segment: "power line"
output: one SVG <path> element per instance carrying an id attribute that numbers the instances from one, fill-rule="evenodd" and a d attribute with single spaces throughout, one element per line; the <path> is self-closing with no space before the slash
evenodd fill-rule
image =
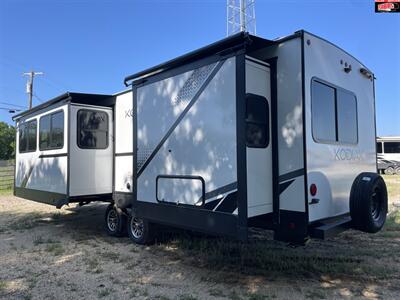
<path id="1" fill-rule="evenodd" d="M 0 102 L 0 104 L 8 105 L 18 107 L 27 109 L 26 108 L 28 107 L 20 105 L 6 102 Z"/>
<path id="2" fill-rule="evenodd" d="M 39 97 L 35 94 L 32 95 L 40 102 L 42 103 L 45 101 Z"/>
<path id="3" fill-rule="evenodd" d="M 0 110 L 6 110 L 10 113 L 13 113 L 21 111 L 20 109 L 14 109 L 10 108 L 0 107 Z"/>

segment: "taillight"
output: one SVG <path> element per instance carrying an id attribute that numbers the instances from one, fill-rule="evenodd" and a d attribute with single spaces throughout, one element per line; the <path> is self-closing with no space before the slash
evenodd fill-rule
<path id="1" fill-rule="evenodd" d="M 311 196 L 315 196 L 317 193 L 317 188 L 316 184 L 311 184 L 310 187 L 310 192 Z"/>

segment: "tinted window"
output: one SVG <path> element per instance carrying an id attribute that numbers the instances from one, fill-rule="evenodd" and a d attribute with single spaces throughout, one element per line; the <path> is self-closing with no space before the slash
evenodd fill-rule
<path id="1" fill-rule="evenodd" d="M 332 88 L 324 84 L 314 81 L 312 89 L 312 126 L 313 136 L 315 140 L 320 141 L 336 141 L 335 108 L 335 89 Z"/>
<path id="2" fill-rule="evenodd" d="M 44 116 L 40 118 L 39 127 L 39 146 L 40 150 L 59 149 L 63 147 L 64 143 L 64 114 L 63 110 L 58 112 L 54 113 Z"/>
<path id="3" fill-rule="evenodd" d="M 100 111 L 83 109 L 78 111 L 78 122 L 77 126 L 78 130 L 77 143 L 80 148 L 89 149 L 104 149 L 108 147 L 108 117 L 107 113 Z"/>
<path id="4" fill-rule="evenodd" d="M 312 82 L 312 97 L 311 101 L 312 119 L 312 131 L 314 140 L 318 142 L 322 142 L 348 144 L 356 144 L 358 140 L 357 113 L 357 103 L 355 95 L 343 89 L 339 88 L 314 80 Z"/>
<path id="5" fill-rule="evenodd" d="M 269 109 L 268 102 L 266 98 L 261 96 L 250 94 L 246 94 L 246 143 L 248 147 L 253 147 L 258 148 L 263 147 L 267 147 L 269 143 Z"/>
<path id="6" fill-rule="evenodd" d="M 51 131 L 50 135 L 51 139 L 51 147 L 54 148 L 62 148 L 64 143 L 64 113 L 65 112 L 61 111 L 51 115 Z"/>
<path id="7" fill-rule="evenodd" d="M 377 142 L 377 153 L 382 153 L 382 143 L 381 142 Z"/>
<path id="8" fill-rule="evenodd" d="M 27 141 L 28 143 L 27 135 L 26 124 L 21 124 L 19 128 L 19 152 L 26 152 L 27 148 Z"/>
<path id="9" fill-rule="evenodd" d="M 400 153 L 400 142 L 384 142 L 384 149 L 385 153 Z"/>
<path id="10" fill-rule="evenodd" d="M 338 136 L 338 141 L 342 143 L 356 144 L 358 139 L 357 130 L 357 114 L 356 99 L 354 95 L 350 93 L 346 92 L 342 90 L 337 90 L 337 114 Z"/>
<path id="11" fill-rule="evenodd" d="M 50 115 L 48 115 L 40 118 L 39 125 L 39 149 L 42 150 L 50 148 Z"/>
<path id="12" fill-rule="evenodd" d="M 37 143 L 37 120 L 33 120 L 20 125 L 19 132 L 19 151 L 20 153 L 27 152 L 32 152 L 36 151 Z"/>

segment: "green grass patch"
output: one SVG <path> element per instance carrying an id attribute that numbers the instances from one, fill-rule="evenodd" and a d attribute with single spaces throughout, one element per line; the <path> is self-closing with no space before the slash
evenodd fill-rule
<path id="1" fill-rule="evenodd" d="M 86 256 L 84 257 L 84 261 L 87 266 L 87 270 L 86 270 L 88 273 L 99 274 L 103 272 L 103 270 L 100 265 L 100 262 L 96 257 Z M 91 254 L 87 254 L 85 255 L 89 255 Z"/>
<path id="2" fill-rule="evenodd" d="M 4 292 L 6 290 L 7 286 L 7 282 L 2 280 L 0 280 L 0 293 Z"/>
<path id="3" fill-rule="evenodd" d="M 400 233 L 400 210 L 396 210 L 388 214 L 384 228 L 384 231 L 396 231 Z"/>
<path id="4" fill-rule="evenodd" d="M 50 253 L 54 255 L 54 256 L 58 256 L 64 254 L 65 250 L 60 242 L 53 242 L 55 243 L 51 243 L 46 246 L 45 251 Z"/>
<path id="5" fill-rule="evenodd" d="M 9 196 L 13 195 L 13 191 L 12 186 L 11 184 L 8 188 L 0 189 L 0 196 Z"/>
<path id="6" fill-rule="evenodd" d="M 35 212 L 33 212 L 28 214 L 21 217 L 16 217 L 16 219 L 9 224 L 7 225 L 7 229 L 12 230 L 21 231 L 31 229 L 39 225 L 40 218 L 44 217 L 43 216 L 42 214 Z"/>

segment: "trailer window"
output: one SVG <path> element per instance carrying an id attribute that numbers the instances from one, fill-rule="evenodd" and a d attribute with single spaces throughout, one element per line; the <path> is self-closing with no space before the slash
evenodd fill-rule
<path id="1" fill-rule="evenodd" d="M 341 88 L 336 87 L 313 79 L 312 84 L 311 111 L 312 111 L 312 131 L 313 137 L 316 142 L 348 144 L 357 144 L 358 140 L 357 117 L 357 105 L 356 98 L 354 94 Z"/>
<path id="2" fill-rule="evenodd" d="M 351 144 L 356 144 L 358 139 L 357 128 L 357 113 L 356 98 L 353 94 L 343 90 L 338 89 L 337 92 L 337 115 L 338 137 L 338 141 L 342 143 Z"/>
<path id="3" fill-rule="evenodd" d="M 377 150 L 377 153 L 382 153 L 382 142 L 377 142 L 377 148 L 376 146 Z"/>
<path id="4" fill-rule="evenodd" d="M 83 149 L 104 149 L 108 147 L 108 116 L 106 112 L 94 110 L 82 109 L 78 111 L 78 122 L 77 126 L 78 130 L 77 141 L 78 146 Z"/>
<path id="5" fill-rule="evenodd" d="M 400 153 L 400 142 L 385 142 L 384 145 L 384 149 L 385 153 Z"/>
<path id="6" fill-rule="evenodd" d="M 335 89 L 332 88 L 324 84 L 317 82 L 313 82 L 312 95 L 312 126 L 313 136 L 316 141 L 331 142 L 336 140 L 335 110 Z"/>
<path id="7" fill-rule="evenodd" d="M 250 94 L 246 94 L 246 143 L 248 147 L 259 148 L 264 148 L 268 146 L 269 142 L 269 109 L 268 102 L 266 98 L 258 95 Z"/>
<path id="8" fill-rule="evenodd" d="M 42 150 L 47 150 L 58 149 L 63 148 L 64 142 L 64 111 L 59 111 L 54 113 L 47 115 L 41 117 L 39 123 L 39 148 L 42 152 Z"/>
<path id="9" fill-rule="evenodd" d="M 36 151 L 37 145 L 37 123 L 36 119 L 31 121 L 27 122 L 19 126 L 19 152 L 22 153 L 28 152 L 32 152 Z"/>

